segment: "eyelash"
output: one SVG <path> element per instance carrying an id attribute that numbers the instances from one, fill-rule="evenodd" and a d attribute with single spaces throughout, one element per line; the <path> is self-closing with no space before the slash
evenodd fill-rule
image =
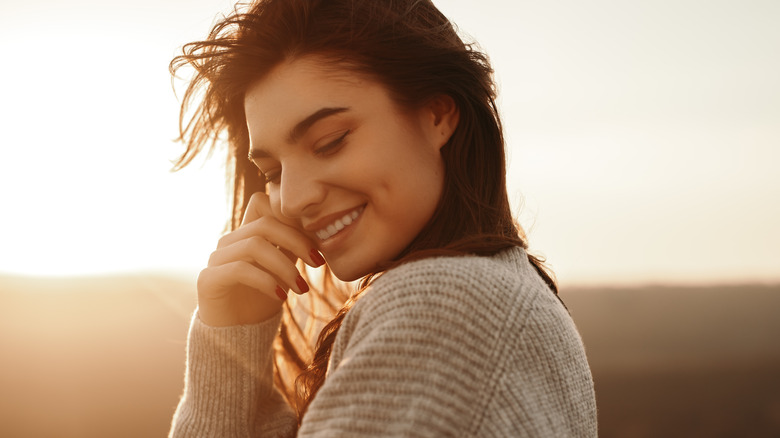
<path id="1" fill-rule="evenodd" d="M 264 184 L 274 183 L 274 180 L 278 179 L 280 175 L 280 172 L 271 172 L 272 177 L 262 171 L 258 170 L 260 177 Z"/>
<path id="2" fill-rule="evenodd" d="M 319 148 L 314 151 L 316 155 L 324 156 L 328 156 L 336 152 L 343 143 L 346 138 L 351 132 L 351 130 L 346 130 L 344 133 L 334 140 Z"/>
<path id="3" fill-rule="evenodd" d="M 316 149 L 314 153 L 323 157 L 327 157 L 335 153 L 343 144 L 345 139 L 351 132 L 351 130 L 347 130 L 337 138 L 321 147 Z M 276 183 L 281 175 L 280 171 L 269 172 L 269 175 L 259 170 L 259 174 L 265 184 Z"/>

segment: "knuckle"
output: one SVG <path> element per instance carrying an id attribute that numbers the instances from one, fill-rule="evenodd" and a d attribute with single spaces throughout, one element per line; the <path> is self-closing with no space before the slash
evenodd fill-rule
<path id="1" fill-rule="evenodd" d="M 261 192 L 256 192 L 251 195 L 248 205 L 248 209 L 250 207 L 255 209 L 262 213 L 264 207 L 268 203 L 268 199 L 266 194 Z"/>
<path id="2" fill-rule="evenodd" d="M 239 268 L 237 263 L 233 262 L 232 262 L 225 265 L 222 265 L 220 270 L 224 276 L 229 277 L 234 277 L 237 273 L 238 275 Z"/>
<path id="3" fill-rule="evenodd" d="M 257 236 L 251 236 L 244 240 L 244 244 L 246 249 L 248 250 L 250 254 L 254 254 L 262 250 L 266 243 L 266 240 L 261 237 Z"/>
<path id="4" fill-rule="evenodd" d="M 262 229 L 263 228 L 268 227 L 272 220 L 273 219 L 268 216 L 260 216 L 255 222 L 255 226 Z"/>
<path id="5" fill-rule="evenodd" d="M 196 285 L 199 290 L 205 287 L 211 283 L 211 279 L 213 272 L 212 268 L 208 268 L 202 269 L 198 275 L 196 282 Z"/>
<path id="6" fill-rule="evenodd" d="M 208 267 L 202 271 L 201 270 L 201 274 L 209 267 L 211 267 L 217 264 L 217 259 L 218 255 L 216 250 L 210 254 L 207 264 Z"/>
<path id="7" fill-rule="evenodd" d="M 250 197 L 249 203 L 258 202 L 258 200 L 260 196 L 260 192 L 254 192 Z"/>
<path id="8" fill-rule="evenodd" d="M 239 261 L 235 262 L 228 263 L 219 267 L 220 276 L 226 279 L 234 279 L 238 277 L 241 273 L 244 267 L 242 262 Z"/>

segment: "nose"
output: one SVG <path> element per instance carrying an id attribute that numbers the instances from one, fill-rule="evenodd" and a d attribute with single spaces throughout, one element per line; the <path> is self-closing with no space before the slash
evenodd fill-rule
<path id="1" fill-rule="evenodd" d="M 312 214 L 312 211 L 321 203 L 325 196 L 325 186 L 319 179 L 316 171 L 316 167 L 308 165 L 304 163 L 291 163 L 282 169 L 279 192 L 280 190 L 280 208 L 283 215 L 289 218 L 300 218 Z"/>

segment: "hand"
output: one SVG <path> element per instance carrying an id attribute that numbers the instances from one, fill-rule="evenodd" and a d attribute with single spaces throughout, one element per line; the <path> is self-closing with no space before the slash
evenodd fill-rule
<path id="1" fill-rule="evenodd" d="M 313 242 L 298 229 L 277 219 L 272 211 L 268 197 L 265 193 L 257 192 L 250 199 L 241 226 L 220 239 L 217 248 L 211 255 L 207 267 L 201 271 L 197 281 L 199 314 L 201 321 L 210 326 L 225 326 L 257 323 L 268 319 L 279 311 L 289 288 L 300 294 L 308 291 L 308 286 L 301 276 L 296 266 L 298 258 L 313 267 L 322 265 L 324 261 Z"/>

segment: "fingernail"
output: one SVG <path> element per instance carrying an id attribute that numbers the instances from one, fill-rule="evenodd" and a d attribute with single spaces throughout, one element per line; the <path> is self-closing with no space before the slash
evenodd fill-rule
<path id="1" fill-rule="evenodd" d="M 301 293 L 304 293 L 309 291 L 309 286 L 303 278 L 299 275 L 296 279 L 296 283 Z"/>
<path id="2" fill-rule="evenodd" d="M 315 249 L 311 249 L 310 254 L 311 257 L 317 266 L 320 266 L 326 263 L 326 262 L 322 255 Z"/>
<path id="3" fill-rule="evenodd" d="M 283 301 L 285 301 L 287 298 L 287 294 L 282 290 L 280 286 L 277 285 L 275 291 L 278 297 Z"/>

